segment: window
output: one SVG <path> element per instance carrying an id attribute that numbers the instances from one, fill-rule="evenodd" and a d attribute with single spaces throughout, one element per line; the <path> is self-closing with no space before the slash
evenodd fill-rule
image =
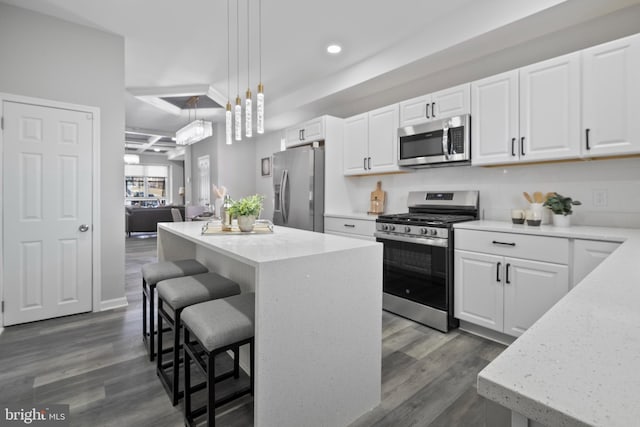
<path id="1" fill-rule="evenodd" d="M 142 206 L 158 206 L 166 203 L 168 178 L 168 167 L 161 165 L 125 165 L 125 202 L 127 205 Z"/>

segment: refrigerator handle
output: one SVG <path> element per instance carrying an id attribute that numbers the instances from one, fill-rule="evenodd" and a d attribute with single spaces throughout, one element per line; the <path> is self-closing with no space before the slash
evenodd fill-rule
<path id="1" fill-rule="evenodd" d="M 285 204 L 286 197 L 285 197 L 288 178 L 288 170 L 284 168 L 283 172 L 280 190 L 280 202 L 283 219 L 283 223 L 284 221 L 285 225 L 288 221 L 288 208 Z"/>

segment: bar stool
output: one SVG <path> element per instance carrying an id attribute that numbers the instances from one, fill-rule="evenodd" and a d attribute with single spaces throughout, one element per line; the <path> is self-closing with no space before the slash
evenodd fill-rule
<path id="1" fill-rule="evenodd" d="M 143 340 L 148 351 L 150 361 L 154 360 L 155 353 L 154 338 L 155 331 L 154 324 L 155 319 L 154 306 L 154 294 L 157 283 L 163 280 L 197 274 L 205 273 L 209 270 L 203 265 L 194 259 L 185 259 L 187 260 L 169 261 L 145 264 L 142 268 L 143 306 L 143 313 L 142 317 L 143 325 Z M 147 321 L 149 326 L 147 330 Z"/>
<path id="2" fill-rule="evenodd" d="M 255 293 L 245 293 L 235 296 L 206 302 L 187 307 L 182 314 L 182 320 L 184 327 L 184 378 L 185 400 L 184 404 L 185 424 L 193 427 L 197 417 L 207 414 L 207 425 L 213 427 L 215 423 L 215 408 L 254 391 L 254 337 Z M 239 378 L 239 347 L 249 343 L 250 355 L 250 385 L 218 400 L 215 399 L 215 383 L 231 377 Z M 191 394 L 202 387 L 191 387 L 191 363 L 193 359 L 197 368 L 204 374 L 207 392 L 207 405 L 191 410 Z M 215 355 L 234 349 L 234 371 L 215 377 Z"/>
<path id="3" fill-rule="evenodd" d="M 173 331 L 173 345 L 171 349 L 163 349 L 163 333 L 159 332 L 157 340 L 157 374 L 175 406 L 182 395 L 179 391 L 180 339 L 181 321 L 181 314 L 184 309 L 189 306 L 211 300 L 228 297 L 240 294 L 240 288 L 238 284 L 214 272 L 164 280 L 157 284 L 158 303 L 157 316 L 157 329 L 164 332 L 163 321 L 167 322 L 169 329 Z M 172 352 L 173 356 L 172 361 L 164 363 L 163 355 L 168 352 Z M 166 369 L 173 367 L 171 378 L 167 374 Z M 166 306 L 173 312 L 172 316 L 167 312 Z"/>

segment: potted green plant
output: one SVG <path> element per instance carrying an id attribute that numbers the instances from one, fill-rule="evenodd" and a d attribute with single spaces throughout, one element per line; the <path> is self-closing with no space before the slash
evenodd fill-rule
<path id="1" fill-rule="evenodd" d="M 572 206 L 581 205 L 581 201 L 574 200 L 570 197 L 564 197 L 558 193 L 554 193 L 546 199 L 543 205 L 552 211 L 554 220 L 554 225 L 564 227 L 570 226 L 570 216 L 572 213 Z"/>
<path id="2" fill-rule="evenodd" d="M 242 232 L 249 232 L 253 230 L 254 224 L 262 209 L 262 203 L 264 199 L 264 196 L 256 194 L 255 195 L 249 196 L 233 202 L 229 210 L 230 216 L 238 218 L 238 226 Z"/>

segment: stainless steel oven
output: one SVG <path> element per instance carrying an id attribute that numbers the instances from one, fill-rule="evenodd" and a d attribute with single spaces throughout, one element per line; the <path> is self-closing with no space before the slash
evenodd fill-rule
<path id="1" fill-rule="evenodd" d="M 412 167 L 420 167 L 470 164 L 471 157 L 470 146 L 470 127 L 471 119 L 470 115 L 462 115 L 401 128 L 398 130 L 399 146 L 398 165 Z"/>
<path id="2" fill-rule="evenodd" d="M 384 244 L 383 267 L 383 308 L 387 310 L 445 332 L 459 325 L 453 314 L 453 223 L 477 219 L 478 207 L 478 193 L 474 191 L 455 191 L 453 192 L 410 192 L 409 197 L 409 214 L 381 215 L 376 222 L 376 240 Z"/>

